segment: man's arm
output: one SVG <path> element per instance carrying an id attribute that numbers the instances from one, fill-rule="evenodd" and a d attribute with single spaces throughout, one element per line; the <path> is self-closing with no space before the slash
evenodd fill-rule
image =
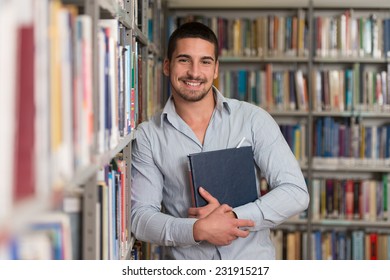
<path id="1" fill-rule="evenodd" d="M 231 244 L 232 241 L 240 237 L 243 238 L 247 237 L 249 235 L 249 231 L 240 229 L 240 227 L 250 227 L 254 226 L 254 222 L 249 220 L 236 219 L 232 214 L 232 208 L 225 203 L 217 208 L 207 216 L 195 222 L 194 227 L 194 239 L 198 241 L 207 241 L 212 244 L 220 246 L 227 245 Z"/>
<path id="2" fill-rule="evenodd" d="M 261 175 L 265 177 L 271 189 L 268 193 L 254 202 L 233 209 L 239 218 L 254 220 L 256 225 L 248 230 L 260 230 L 266 228 L 272 228 L 293 216 L 307 209 L 309 202 L 309 196 L 305 180 L 299 165 L 295 157 L 280 131 L 279 127 L 273 119 L 268 115 L 260 115 L 258 119 L 254 118 L 254 123 L 263 125 L 253 125 L 252 135 L 255 161 L 261 171 Z"/>
<path id="3" fill-rule="evenodd" d="M 202 207 L 194 208 L 190 208 L 188 212 L 190 217 L 194 217 L 198 218 L 194 225 L 194 239 L 197 241 L 207 241 L 215 245 L 229 245 L 234 240 L 240 237 L 243 238 L 248 237 L 249 231 L 240 229 L 240 227 L 250 227 L 254 226 L 254 222 L 249 220 L 244 220 L 238 219 L 235 213 L 233 212 L 231 207 L 225 204 L 221 206 L 216 198 L 215 198 L 202 187 L 198 190 L 202 196 L 208 203 L 208 204 Z"/>

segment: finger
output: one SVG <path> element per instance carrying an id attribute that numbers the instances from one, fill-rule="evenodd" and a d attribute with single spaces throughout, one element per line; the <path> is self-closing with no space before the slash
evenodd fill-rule
<path id="1" fill-rule="evenodd" d="M 188 210 L 188 214 L 191 216 L 196 216 L 197 214 L 197 208 L 189 208 Z"/>
<path id="2" fill-rule="evenodd" d="M 207 191 L 202 187 L 199 187 L 199 192 L 202 197 L 209 203 L 217 203 L 219 204 L 218 200 L 214 197 Z"/>
<path id="3" fill-rule="evenodd" d="M 238 219 L 237 218 L 236 223 L 237 227 L 253 227 L 255 225 L 253 221 L 252 220 Z"/>
<path id="4" fill-rule="evenodd" d="M 239 237 L 244 238 L 248 236 L 250 232 L 247 230 L 242 230 L 238 228 L 236 229 L 235 229 L 234 233 L 236 237 Z"/>

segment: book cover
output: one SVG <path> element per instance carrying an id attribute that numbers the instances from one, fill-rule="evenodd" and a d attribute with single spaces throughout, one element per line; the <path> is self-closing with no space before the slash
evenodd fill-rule
<path id="1" fill-rule="evenodd" d="M 214 196 L 221 204 L 225 203 L 232 207 L 236 207 L 254 201 L 258 198 L 256 183 L 255 171 L 252 148 L 250 145 L 246 147 L 225 149 L 192 154 L 189 155 L 189 164 L 190 180 L 192 195 L 192 201 L 194 206 L 199 207 L 206 205 L 207 203 L 201 196 L 198 191 L 199 187 L 201 186 Z"/>

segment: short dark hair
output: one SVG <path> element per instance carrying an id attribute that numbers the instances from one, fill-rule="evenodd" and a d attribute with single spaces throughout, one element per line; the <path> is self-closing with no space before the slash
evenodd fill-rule
<path id="1" fill-rule="evenodd" d="M 199 38 L 207 41 L 213 44 L 215 49 L 215 60 L 218 61 L 218 40 L 214 32 L 207 26 L 199 22 L 194 21 L 192 22 L 188 22 L 183 24 L 176 29 L 171 35 L 168 42 L 167 58 L 171 61 L 173 53 L 176 48 L 176 44 L 179 39 L 190 38 Z"/>

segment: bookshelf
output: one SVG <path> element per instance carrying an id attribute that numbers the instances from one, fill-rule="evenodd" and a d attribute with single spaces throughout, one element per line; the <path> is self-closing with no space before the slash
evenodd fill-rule
<path id="1" fill-rule="evenodd" d="M 162 90 L 160 41 L 163 28 L 162 1 L 144 0 L 133 1 L 109 0 L 92 1 L 86 0 L 61 0 L 34 1 L 30 0 L 23 3 L 3 0 L 0 4 L 0 19 L 8 38 L 0 43 L 0 55 L 3 62 L 0 69 L 1 107 L 1 124 L 5 131 L 0 144 L 1 156 L 0 165 L 5 178 L 1 188 L 2 193 L 0 215 L 0 259 L 130 259 L 135 240 L 131 235 L 130 206 L 130 187 L 131 145 L 136 125 L 160 108 L 163 97 Z"/>
<path id="2" fill-rule="evenodd" d="M 388 176 L 390 169 L 386 144 L 389 119 L 388 97 L 389 91 L 389 30 L 384 23 L 390 16 L 390 5 L 384 1 L 375 1 L 369 5 L 363 1 L 346 1 L 342 3 L 335 1 L 280 1 L 265 3 L 249 0 L 238 3 L 234 1 L 199 1 L 192 3 L 185 1 L 170 1 L 168 7 L 168 30 L 173 30 L 175 26 L 189 20 L 197 20 L 207 24 L 215 31 L 221 43 L 220 52 L 220 75 L 215 84 L 224 95 L 252 102 L 268 110 L 280 125 L 282 132 L 301 165 L 302 170 L 307 180 L 312 202 L 307 212 L 284 223 L 275 230 L 273 238 L 276 244 L 277 258 L 294 259 L 335 259 L 340 258 L 361 259 L 390 258 L 389 252 L 377 249 L 373 251 L 367 248 L 386 248 L 390 232 L 388 212 Z M 347 216 L 346 206 L 340 204 L 341 199 L 345 199 L 347 182 L 356 186 L 357 194 L 348 193 L 348 199 L 355 197 L 356 202 L 361 194 L 367 194 L 363 200 L 373 199 L 371 203 L 355 203 L 357 215 Z M 373 207 L 372 216 L 363 214 L 359 207 Z M 367 43 L 353 40 L 354 36 L 366 36 Z M 321 20 L 326 23 L 321 26 L 331 28 L 324 31 L 319 26 Z M 371 28 L 364 29 L 367 21 Z M 335 250 L 335 244 L 343 250 Z"/>

